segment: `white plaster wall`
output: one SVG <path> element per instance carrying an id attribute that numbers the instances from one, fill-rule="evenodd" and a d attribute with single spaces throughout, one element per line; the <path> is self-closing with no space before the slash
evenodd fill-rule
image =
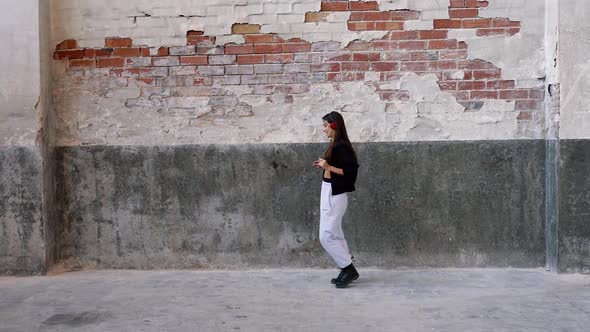
<path id="1" fill-rule="evenodd" d="M 560 69 L 561 95 L 560 138 L 567 139 L 590 139 L 590 23 L 588 19 L 590 15 L 590 4 L 584 0 L 559 0 L 560 19 L 559 28 L 560 38 L 559 55 Z"/>
<path id="2" fill-rule="evenodd" d="M 3 49 L 0 58 L 0 146 L 28 146 L 35 145 L 35 139 L 40 126 L 40 117 L 36 107 L 40 99 L 40 62 L 39 39 L 39 19 L 38 0 L 24 0 L 20 1 L 0 0 L 0 29 Z"/>
<path id="3" fill-rule="evenodd" d="M 322 136 L 318 131 L 321 115 L 332 110 L 342 111 L 348 121 L 352 139 L 359 141 L 532 139 L 543 138 L 544 113 L 536 112 L 534 121 L 518 122 L 513 102 L 488 101 L 480 112 L 466 112 L 451 95 L 440 91 L 433 77 L 419 77 L 410 74 L 393 84 L 393 89 L 412 85 L 409 101 L 386 103 L 380 100 L 372 85 L 360 82 L 339 86 L 313 85 L 309 95 L 297 96 L 292 104 L 282 103 L 279 95 L 269 104 L 266 96 L 253 96 L 248 87 L 228 88 L 249 111 L 239 116 L 239 109 L 228 116 L 215 116 L 207 105 L 207 97 L 172 101 L 180 104 L 162 110 L 150 105 L 130 111 L 124 107 L 126 99 L 139 97 L 140 88 L 132 85 L 123 89 L 104 88 L 117 82 L 97 82 L 82 73 L 74 79 L 68 78 L 57 63 L 56 108 L 58 119 L 58 145 L 94 144 L 162 144 L 265 142 L 303 142 L 320 140 Z M 369 40 L 382 37 L 384 32 L 355 33 L 347 31 L 348 13 L 333 13 L 325 23 L 303 23 L 305 12 L 320 10 L 320 0 L 176 0 L 172 1 L 138 0 L 129 1 L 53 0 L 53 44 L 66 39 L 77 39 L 81 47 L 102 47 L 106 36 L 132 37 L 136 45 L 160 46 L 185 45 L 186 30 L 204 30 L 205 34 L 218 36 L 217 43 L 242 42 L 241 36 L 231 36 L 231 25 L 237 22 L 261 24 L 263 33 L 277 33 L 284 38 L 299 37 L 310 41 L 331 40 L 341 41 L 342 48 L 353 39 Z M 504 17 L 522 21 L 522 32 L 512 37 L 475 37 L 475 30 L 456 33 L 455 37 L 470 44 L 469 58 L 490 61 L 503 70 L 503 79 L 515 79 L 519 88 L 542 87 L 544 74 L 544 5 L 541 1 L 507 0 L 491 0 L 489 8 L 481 9 L 481 15 L 488 17 Z M 448 0 L 380 0 L 381 10 L 412 9 L 422 11 L 421 20 L 407 22 L 409 29 L 431 29 L 434 18 L 448 18 Z"/>

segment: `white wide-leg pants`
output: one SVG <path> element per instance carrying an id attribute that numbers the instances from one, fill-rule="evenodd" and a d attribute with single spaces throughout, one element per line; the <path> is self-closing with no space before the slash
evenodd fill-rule
<path id="1" fill-rule="evenodd" d="M 320 204 L 320 221 L 319 234 L 320 242 L 323 247 L 331 257 L 339 268 L 344 268 L 352 263 L 348 247 L 342 229 L 342 218 L 346 211 L 348 203 L 348 194 L 344 193 L 334 196 L 332 194 L 331 184 L 326 182 L 322 181 L 321 197 Z"/>

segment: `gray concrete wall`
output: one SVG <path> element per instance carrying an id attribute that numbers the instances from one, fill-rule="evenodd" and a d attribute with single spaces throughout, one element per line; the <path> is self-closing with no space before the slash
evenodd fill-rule
<path id="1" fill-rule="evenodd" d="M 39 274 L 45 272 L 45 249 L 43 228 L 42 181 L 41 171 L 42 163 L 38 149 L 34 147 L 11 147 L 0 149 L 0 197 L 0 274 Z"/>
<path id="2" fill-rule="evenodd" d="M 559 28 L 560 39 L 559 52 L 559 64 L 561 89 L 560 112 L 560 134 L 561 142 L 559 170 L 559 227 L 558 232 L 559 270 L 566 272 L 581 272 L 590 273 L 590 183 L 588 179 L 588 168 L 590 164 L 590 99 L 590 56 L 590 46 L 587 42 L 590 38 L 590 25 L 587 18 L 590 13 L 590 7 L 585 0 L 564 0 L 559 2 L 560 21 Z"/>
<path id="3" fill-rule="evenodd" d="M 577 272 L 590 273 L 590 177 L 588 173 L 590 162 L 590 140 L 563 140 L 561 144 L 561 150 L 559 192 L 559 269 L 563 272 Z"/>
<path id="4" fill-rule="evenodd" d="M 249 267 L 260 266 L 330 266 L 317 238 L 321 173 L 310 166 L 326 146 L 318 144 L 275 144 L 271 145 L 209 146 L 115 147 L 97 146 L 59 149 L 59 176 L 62 217 L 59 244 L 60 258 L 79 260 L 86 266 L 125 268 Z M 360 265 L 385 267 L 450 266 L 501 266 L 538 267 L 544 265 L 544 141 L 528 141 L 401 143 L 365 143 L 356 145 L 361 166 L 357 192 L 351 194 L 345 227 L 351 249 Z"/>
<path id="5" fill-rule="evenodd" d="M 0 59 L 0 127 L 0 202 L 0 274 L 35 274 L 44 273 L 47 267 L 46 250 L 54 252 L 54 224 L 47 220 L 55 221 L 55 214 L 51 214 L 51 200 L 52 195 L 43 194 L 43 190 L 52 191 L 50 185 L 54 177 L 54 164 L 48 136 L 50 132 L 47 115 L 51 106 L 51 57 L 49 29 L 50 23 L 49 1 L 27 0 L 18 2 L 0 1 L 0 29 L 2 33 L 3 55 Z M 54 260 L 55 254 L 50 254 L 50 261 Z"/>

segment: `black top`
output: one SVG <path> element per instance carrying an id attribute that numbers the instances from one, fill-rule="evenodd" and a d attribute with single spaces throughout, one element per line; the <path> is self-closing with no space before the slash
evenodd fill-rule
<path id="1" fill-rule="evenodd" d="M 343 175 L 341 175 L 331 172 L 331 179 L 332 195 L 338 195 L 347 192 L 355 191 L 355 187 L 354 185 L 356 181 L 358 168 L 359 166 L 355 159 L 354 154 L 351 148 L 342 142 L 338 142 L 333 146 L 330 160 L 327 162 L 332 166 L 343 170 Z"/>

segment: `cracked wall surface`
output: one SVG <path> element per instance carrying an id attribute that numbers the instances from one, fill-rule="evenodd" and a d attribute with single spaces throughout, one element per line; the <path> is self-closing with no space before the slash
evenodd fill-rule
<path id="1" fill-rule="evenodd" d="M 40 114 L 37 109 L 40 103 L 40 77 L 39 26 L 35 16 L 38 11 L 37 1 L 24 1 L 21 5 L 7 7 L 0 15 L 0 29 L 3 33 L 3 42 L 8 51 L 0 58 L 0 147 L 9 146 L 35 146 L 38 132 L 40 128 Z"/>
<path id="2" fill-rule="evenodd" d="M 58 145 L 127 144 L 255 143 L 285 143 L 322 141 L 320 117 L 333 109 L 344 113 L 353 140 L 367 142 L 429 140 L 534 139 L 544 138 L 544 94 L 543 5 L 522 1 L 323 1 L 290 0 L 273 2 L 255 1 L 175 1 L 164 4 L 151 1 L 109 1 L 100 4 L 89 1 L 60 1 L 53 4 L 54 76 L 54 99 L 57 117 Z"/>

